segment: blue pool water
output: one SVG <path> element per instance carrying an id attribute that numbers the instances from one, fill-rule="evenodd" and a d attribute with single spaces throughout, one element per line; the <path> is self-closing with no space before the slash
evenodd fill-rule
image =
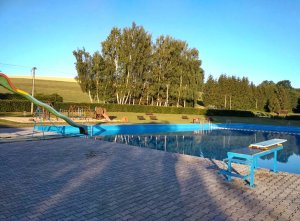
<path id="1" fill-rule="evenodd" d="M 197 124 L 182 124 L 178 125 L 120 125 L 94 126 L 89 128 L 89 134 L 102 140 L 126 144 L 145 148 L 149 148 L 164 151 L 208 158 L 213 159 L 222 160 L 227 157 L 227 152 L 234 149 L 246 147 L 250 144 L 276 138 L 286 139 L 288 141 L 284 145 L 284 149 L 278 152 L 278 170 L 281 171 L 300 174 L 300 128 L 296 127 L 287 127 L 260 125 L 242 124 L 232 124 L 228 125 L 222 124 L 207 125 Z M 258 166 L 271 169 L 273 164 L 273 156 L 269 155 L 262 158 L 258 161 Z M 76 134 L 78 129 L 65 126 L 60 128 L 61 132 L 67 134 Z M 54 131 L 59 128 L 47 127 L 42 128 L 48 131 Z"/>
<path id="2" fill-rule="evenodd" d="M 278 170 L 287 172 L 300 174 L 300 135 L 283 134 L 267 132 L 228 130 L 213 130 L 209 131 L 206 131 L 194 133 L 195 132 L 181 132 L 150 135 L 115 135 L 105 136 L 100 139 L 111 142 L 123 143 L 144 148 L 149 148 L 164 151 L 203 157 L 213 159 L 222 160 L 227 157 L 227 152 L 239 148 L 247 147 L 249 144 L 275 138 L 280 138 L 289 140 L 284 145 L 284 149 L 278 152 Z M 273 165 L 273 155 L 269 155 L 258 160 L 258 166 L 271 169 Z"/>

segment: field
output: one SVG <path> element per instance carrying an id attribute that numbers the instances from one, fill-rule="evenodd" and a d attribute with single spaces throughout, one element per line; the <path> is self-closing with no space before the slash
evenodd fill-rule
<path id="1" fill-rule="evenodd" d="M 78 83 L 76 82 L 66 82 L 62 81 L 46 80 L 35 80 L 35 93 L 50 94 L 56 93 L 63 97 L 65 103 L 66 102 L 87 102 L 88 104 L 89 100 L 88 95 L 82 92 L 80 87 Z M 31 79 L 19 78 L 12 78 L 11 80 L 14 85 L 18 88 L 23 90 L 29 93 L 31 93 L 32 85 L 32 81 Z M 0 93 L 9 93 L 7 90 L 2 87 L 0 87 Z"/>

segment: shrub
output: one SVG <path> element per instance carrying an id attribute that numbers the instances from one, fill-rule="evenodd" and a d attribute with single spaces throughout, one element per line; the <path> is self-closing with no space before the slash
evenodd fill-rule
<path id="1" fill-rule="evenodd" d="M 15 112 L 30 111 L 31 109 L 31 102 L 26 100 L 1 100 L 0 111 L 1 112 Z"/>
<path id="2" fill-rule="evenodd" d="M 17 94 L 5 93 L 1 93 L 0 96 L 0 100 L 25 100 L 27 99 L 22 96 Z"/>
<path id="3" fill-rule="evenodd" d="M 151 112 L 155 113 L 176 114 L 193 114 L 204 115 L 206 111 L 207 110 L 191 108 L 175 107 L 165 107 L 155 106 L 133 105 L 125 105 L 113 104 L 83 103 L 63 103 L 59 102 L 54 104 L 54 106 L 57 110 L 64 109 L 62 110 L 67 110 L 69 109 L 71 105 L 75 105 L 79 107 L 88 107 L 92 110 L 93 110 L 98 106 L 102 107 L 107 109 L 108 112 L 131 112 L 144 113 Z"/>
<path id="4" fill-rule="evenodd" d="M 290 120 L 300 120 L 300 115 L 289 115 L 285 117 L 285 119 Z"/>
<path id="5" fill-rule="evenodd" d="M 212 109 L 208 109 L 206 113 L 209 116 L 228 116 L 245 117 L 255 117 L 255 114 L 251 111 L 234 110 L 228 110 Z"/>

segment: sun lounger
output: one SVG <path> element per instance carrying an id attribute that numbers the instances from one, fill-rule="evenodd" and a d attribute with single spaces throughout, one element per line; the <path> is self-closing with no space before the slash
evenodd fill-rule
<path id="1" fill-rule="evenodd" d="M 152 115 L 151 115 L 148 117 L 152 120 L 158 120 L 156 116 Z"/>
<path id="2" fill-rule="evenodd" d="M 145 120 L 144 116 L 137 116 L 137 119 L 140 120 Z"/>

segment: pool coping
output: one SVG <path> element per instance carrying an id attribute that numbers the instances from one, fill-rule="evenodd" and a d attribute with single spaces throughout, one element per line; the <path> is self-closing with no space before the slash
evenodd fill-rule
<path id="1" fill-rule="evenodd" d="M 182 132 L 195 131 L 206 130 L 221 129 L 242 130 L 253 131 L 272 132 L 294 134 L 300 134 L 300 127 L 290 126 L 261 125 L 255 124 L 231 123 L 207 123 L 205 124 L 142 124 L 102 125 L 88 125 L 89 136 L 101 136 L 123 134 L 144 134 L 164 132 Z M 49 132 L 55 132 L 60 133 L 64 135 L 78 135 L 78 128 L 70 126 L 35 126 L 34 129 L 37 130 L 41 130 Z"/>

